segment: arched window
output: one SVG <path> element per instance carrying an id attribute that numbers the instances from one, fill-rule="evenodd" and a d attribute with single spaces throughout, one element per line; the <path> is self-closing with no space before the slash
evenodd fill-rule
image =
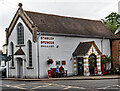
<path id="1" fill-rule="evenodd" d="M 28 55 L 29 65 L 31 68 L 32 64 L 32 44 L 30 40 L 28 42 Z"/>
<path id="2" fill-rule="evenodd" d="M 17 40 L 18 44 L 24 44 L 24 28 L 22 24 L 20 23 L 18 23 L 17 28 Z"/>
<path id="3" fill-rule="evenodd" d="M 14 66 L 14 45 L 12 41 L 10 45 L 11 49 L 10 47 L 11 50 L 11 54 L 12 66 Z"/>

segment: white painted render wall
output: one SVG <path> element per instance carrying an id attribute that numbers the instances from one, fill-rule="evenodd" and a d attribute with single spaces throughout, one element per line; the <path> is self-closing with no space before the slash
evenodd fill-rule
<path id="1" fill-rule="evenodd" d="M 74 73 L 74 65 L 73 60 L 69 60 L 72 58 L 72 54 L 75 50 L 80 42 L 95 41 L 95 42 L 101 52 L 101 40 L 103 39 L 88 38 L 84 38 L 72 37 L 56 36 L 51 36 L 55 38 L 55 47 L 53 48 L 45 48 L 41 47 L 39 50 L 40 54 L 40 73 L 41 75 L 39 76 L 44 77 L 48 76 L 47 75 L 47 71 L 51 69 L 49 68 L 55 68 L 56 66 L 56 62 L 54 61 L 59 61 L 66 60 L 66 65 L 62 67 L 66 68 L 64 69 L 67 70 L 68 70 L 68 76 L 73 75 Z M 110 55 L 110 41 L 108 39 L 104 39 L 103 42 L 103 54 L 108 55 Z M 53 64 L 49 65 L 48 65 L 46 61 L 49 59 L 47 58 L 52 58 L 54 62 Z M 58 45 L 59 47 L 57 48 L 56 46 Z M 44 36 L 47 37 L 49 36 Z M 40 40 L 40 38 L 38 39 Z M 40 41 L 38 42 L 40 43 Z"/>
<path id="2" fill-rule="evenodd" d="M 37 48 L 36 50 L 37 46 L 36 45 L 38 44 L 33 42 L 33 38 L 31 33 L 25 24 L 22 20 L 23 19 L 19 18 L 11 34 L 9 38 L 8 51 L 8 55 L 10 55 L 10 43 L 13 42 L 14 46 L 14 54 L 19 48 L 20 47 L 16 47 L 17 43 L 17 25 L 20 21 L 23 25 L 24 27 L 24 42 L 25 46 L 23 47 L 21 47 L 25 54 L 26 59 L 26 63 L 24 60 L 26 66 L 28 67 L 29 63 L 28 65 L 28 61 L 27 52 L 28 54 L 27 49 L 27 43 L 29 39 L 32 43 L 32 55 L 33 53 L 32 57 L 33 61 L 32 59 L 33 63 L 33 65 L 34 69 L 27 69 L 27 67 L 24 71 L 25 75 L 24 73 L 24 76 L 29 77 L 36 78 L 37 74 L 37 68 L 38 70 L 37 66 L 37 62 L 36 64 L 37 58 L 37 50 L 36 52 Z M 11 71 L 9 71 L 11 76 L 15 76 L 16 78 L 17 74 L 17 61 L 15 58 L 14 61 L 15 69 L 9 69 Z M 9 62 L 10 66 L 8 67 L 11 67 L 11 62 Z M 8 71 L 8 69 L 6 70 Z M 7 64 L 8 66 L 8 63 Z"/>

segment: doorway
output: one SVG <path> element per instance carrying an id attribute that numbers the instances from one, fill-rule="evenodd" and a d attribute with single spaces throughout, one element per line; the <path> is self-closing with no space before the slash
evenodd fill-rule
<path id="1" fill-rule="evenodd" d="M 95 54 L 91 54 L 89 57 L 89 69 L 90 75 L 94 75 L 95 73 L 95 68 L 97 67 L 97 63 L 96 56 Z"/>
<path id="2" fill-rule="evenodd" d="M 83 75 L 84 70 L 83 67 L 83 57 L 79 57 L 78 59 L 77 57 L 78 63 L 78 75 Z"/>
<path id="3" fill-rule="evenodd" d="M 18 73 L 17 71 L 18 77 L 19 78 L 23 78 L 23 62 L 22 58 L 18 58 L 17 61 L 17 65 L 18 71 L 17 69 Z"/>
<path id="4" fill-rule="evenodd" d="M 102 74 L 107 74 L 106 63 L 106 56 L 105 55 L 101 55 L 101 62 Z"/>

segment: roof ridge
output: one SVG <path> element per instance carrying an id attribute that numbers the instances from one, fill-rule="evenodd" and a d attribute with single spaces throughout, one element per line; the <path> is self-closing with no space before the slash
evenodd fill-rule
<path id="1" fill-rule="evenodd" d="M 68 16 L 61 15 L 51 14 L 43 13 L 37 12 L 29 11 L 23 10 L 26 12 L 38 14 L 47 15 L 60 17 L 65 18 L 78 19 L 91 21 L 97 22 L 101 22 L 101 20 L 95 20 L 82 18 L 76 17 L 74 17 L 70 16 L 72 17 Z"/>
<path id="2" fill-rule="evenodd" d="M 94 43 L 94 41 L 88 41 L 86 42 L 79 42 L 82 43 Z"/>

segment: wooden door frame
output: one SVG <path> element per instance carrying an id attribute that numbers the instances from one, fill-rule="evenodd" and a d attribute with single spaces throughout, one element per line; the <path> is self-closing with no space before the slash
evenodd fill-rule
<path id="1" fill-rule="evenodd" d="M 18 78 L 22 78 L 23 76 L 23 59 L 21 58 L 17 58 L 17 70 Z M 21 66 L 20 62 L 21 60 L 22 64 Z"/>

